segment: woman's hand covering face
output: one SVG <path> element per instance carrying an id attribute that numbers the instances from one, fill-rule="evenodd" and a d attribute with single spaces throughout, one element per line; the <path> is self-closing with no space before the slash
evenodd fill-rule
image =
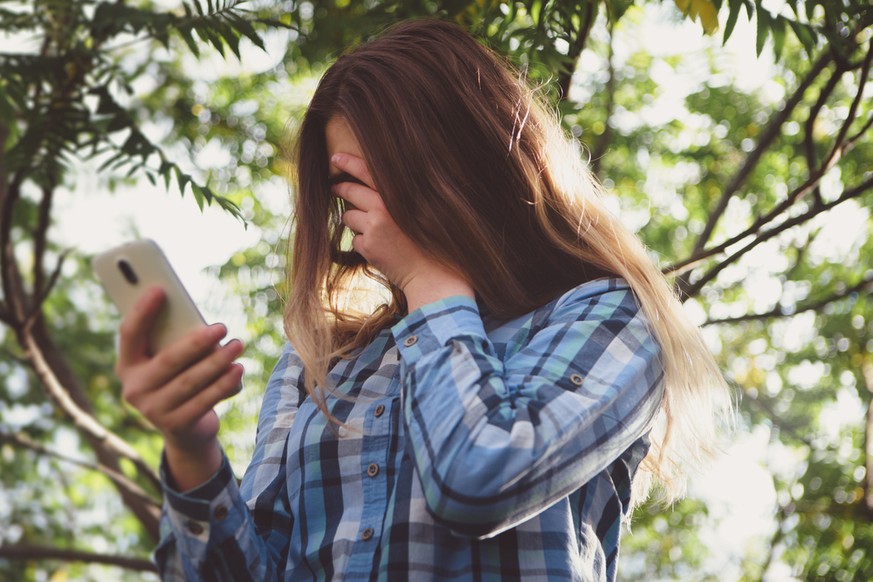
<path id="1" fill-rule="evenodd" d="M 436 262 L 429 257 L 402 231 L 388 211 L 380 194 L 375 190 L 373 181 L 364 159 L 348 153 L 341 153 L 333 155 L 330 161 L 334 167 L 358 181 L 342 181 L 333 186 L 334 194 L 346 201 L 348 210 L 343 213 L 342 223 L 355 233 L 352 243 L 354 250 L 360 254 L 374 267 L 384 274 L 391 281 L 402 289 L 418 274 L 431 268 Z"/>
<path id="2" fill-rule="evenodd" d="M 343 118 L 335 117 L 328 121 L 325 132 L 328 152 L 331 162 L 331 181 L 335 182 L 333 193 L 344 200 L 347 208 L 342 217 L 343 224 L 355 233 L 352 244 L 355 251 L 403 291 L 409 311 L 436 300 L 454 295 L 463 295 L 474 298 L 475 294 L 469 283 L 455 270 L 439 262 L 415 243 L 396 223 L 387 209 L 371 175 L 359 143 Z"/>

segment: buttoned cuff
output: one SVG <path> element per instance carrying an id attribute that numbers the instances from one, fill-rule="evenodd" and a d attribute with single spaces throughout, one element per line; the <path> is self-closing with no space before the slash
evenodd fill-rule
<path id="1" fill-rule="evenodd" d="M 402 359 L 409 366 L 418 361 L 423 355 L 447 346 L 452 340 L 467 339 L 488 341 L 477 304 L 472 298 L 458 295 L 427 304 L 409 314 L 393 326 L 391 330 Z"/>
<path id="2" fill-rule="evenodd" d="M 237 483 L 225 454 L 222 449 L 222 463 L 218 471 L 208 481 L 192 490 L 181 493 L 176 489 L 168 470 L 166 458 L 162 455 L 160 474 L 163 486 L 165 523 L 171 531 L 162 533 L 172 533 L 179 550 L 191 558 L 195 563 L 199 563 L 205 558 L 207 547 L 212 544 L 220 543 L 229 537 L 233 537 L 244 519 L 247 509 L 239 493 Z"/>

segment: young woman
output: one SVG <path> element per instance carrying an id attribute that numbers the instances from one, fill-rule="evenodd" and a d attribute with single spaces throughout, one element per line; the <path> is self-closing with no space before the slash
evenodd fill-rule
<path id="1" fill-rule="evenodd" d="M 241 377 L 239 341 L 214 348 L 226 330 L 213 325 L 152 356 L 144 340 L 163 297 L 154 289 L 122 325 L 118 370 L 126 398 L 162 431 L 166 444 L 161 473 L 166 483 L 163 537 L 155 556 L 164 579 L 273 580 L 462 580 L 467 579 L 614 580 L 621 524 L 632 505 L 645 497 L 652 476 L 668 501 L 680 496 L 686 467 L 707 455 L 718 419 L 728 408 L 725 384 L 699 336 L 637 238 L 605 209 L 596 185 L 555 120 L 500 60 L 459 28 L 441 21 L 407 21 L 342 57 L 324 74 L 304 120 L 299 141 L 295 219 L 285 325 L 289 342 L 268 384 L 260 416 L 254 457 L 239 487 L 216 439 L 218 421 L 211 407 L 234 393 Z M 363 315 L 346 306 L 361 275 L 375 279 L 387 289 L 385 305 Z"/>

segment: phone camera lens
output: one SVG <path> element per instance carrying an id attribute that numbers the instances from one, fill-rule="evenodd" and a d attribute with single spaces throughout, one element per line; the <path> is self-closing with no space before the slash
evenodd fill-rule
<path id="1" fill-rule="evenodd" d="M 134 285 L 138 283 L 138 279 L 130 264 L 125 260 L 118 260 L 118 267 L 127 281 Z"/>

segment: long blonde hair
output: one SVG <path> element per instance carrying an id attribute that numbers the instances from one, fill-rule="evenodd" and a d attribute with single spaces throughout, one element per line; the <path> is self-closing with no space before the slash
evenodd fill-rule
<path id="1" fill-rule="evenodd" d="M 660 346 L 665 374 L 665 395 L 660 416 L 651 436 L 652 446 L 634 483 L 634 499 L 638 502 L 646 497 L 653 476 L 667 502 L 683 495 L 686 471 L 712 454 L 719 422 L 731 408 L 727 387 L 697 328 L 690 323 L 673 291 L 640 242 L 603 204 L 600 189 L 553 115 L 507 65 L 458 26 L 428 18 L 403 23 L 340 58 L 322 78 L 304 118 L 297 146 L 297 191 L 289 275 L 290 296 L 285 313 L 285 330 L 305 366 L 305 388 L 328 416 L 321 391 L 332 363 L 360 348 L 407 310 L 402 292 L 348 249 L 341 220 L 342 202 L 330 193 L 325 125 L 334 115 L 344 119 L 360 143 L 376 185 L 392 217 L 416 244 L 469 278 L 480 303 L 497 316 L 515 316 L 531 311 L 578 284 L 604 276 L 620 276 L 628 282 Z M 357 314 L 344 306 L 353 278 L 363 274 L 383 284 L 391 299 L 371 313 Z"/>

